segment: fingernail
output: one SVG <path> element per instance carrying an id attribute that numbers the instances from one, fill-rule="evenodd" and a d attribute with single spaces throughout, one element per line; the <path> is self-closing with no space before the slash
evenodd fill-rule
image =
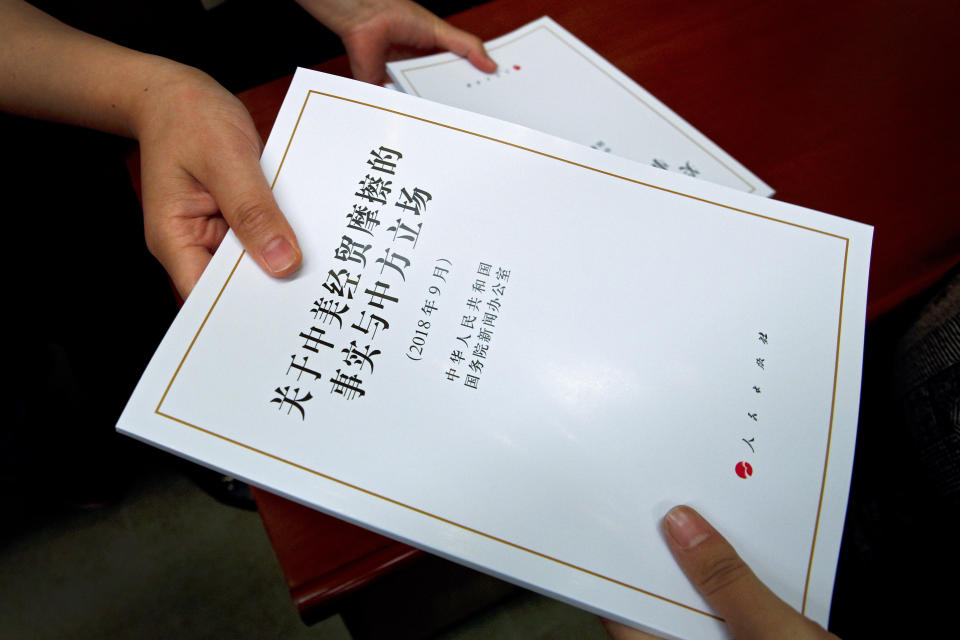
<path id="1" fill-rule="evenodd" d="M 298 259 L 298 254 L 291 244 L 284 237 L 278 237 L 268 244 L 262 253 L 262 258 L 272 272 L 276 273 L 280 273 L 290 268 Z"/>
<path id="2" fill-rule="evenodd" d="M 711 530 L 705 520 L 689 507 L 677 506 L 670 510 L 664 520 L 667 531 L 676 542 L 684 549 L 690 549 L 698 545 L 710 536 Z"/>

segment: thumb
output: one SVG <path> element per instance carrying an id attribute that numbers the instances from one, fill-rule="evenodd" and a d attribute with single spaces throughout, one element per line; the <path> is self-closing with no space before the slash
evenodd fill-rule
<path id="1" fill-rule="evenodd" d="M 196 176 L 210 192 L 227 222 L 252 258 L 271 276 L 282 277 L 291 274 L 300 267 L 302 256 L 295 234 L 276 203 L 259 163 L 256 151 L 251 147 L 249 151 L 219 156 L 220 162 L 205 174 Z"/>
<path id="2" fill-rule="evenodd" d="M 477 69 L 487 73 L 493 73 L 497 68 L 497 64 L 486 52 L 482 42 L 477 36 L 457 28 L 438 18 L 438 24 L 436 28 L 436 41 L 439 46 L 468 59 Z"/>
<path id="3" fill-rule="evenodd" d="M 669 511 L 664 520 L 664 527 L 668 544 L 678 563 L 695 588 L 728 624 L 734 636 L 739 640 L 790 637 L 829 637 L 819 626 L 800 615 L 765 586 L 739 556 L 732 546 L 701 516 L 690 507 L 678 506 Z"/>

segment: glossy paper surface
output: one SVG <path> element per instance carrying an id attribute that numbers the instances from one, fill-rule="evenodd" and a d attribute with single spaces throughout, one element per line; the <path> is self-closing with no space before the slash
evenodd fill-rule
<path id="1" fill-rule="evenodd" d="M 660 537 L 659 520 L 676 503 L 692 504 L 726 534 L 771 589 L 816 620 L 826 621 L 843 522 L 856 426 L 871 228 L 855 223 L 637 164 L 534 131 L 353 81 L 300 70 L 292 84 L 262 158 L 264 170 L 301 243 L 306 260 L 299 274 L 282 282 L 265 276 L 229 234 L 150 364 L 119 424 L 120 430 L 317 508 L 605 615 L 675 637 L 724 638 L 725 627 L 687 583 Z"/>

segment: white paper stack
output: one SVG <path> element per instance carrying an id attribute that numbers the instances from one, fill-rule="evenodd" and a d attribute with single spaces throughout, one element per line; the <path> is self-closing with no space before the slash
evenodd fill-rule
<path id="1" fill-rule="evenodd" d="M 658 521 L 676 503 L 694 506 L 725 533 L 760 577 L 785 600 L 815 620 L 826 623 L 844 517 L 855 440 L 871 227 L 651 167 L 526 128 L 349 80 L 301 70 L 295 76 L 263 154 L 262 166 L 303 248 L 304 266 L 292 279 L 266 277 L 229 233 L 155 355 L 117 426 L 121 431 L 328 513 L 617 620 L 676 638 L 725 638 L 726 627 L 684 578 L 661 537 Z"/>
<path id="2" fill-rule="evenodd" d="M 484 45 L 499 67 L 493 75 L 480 72 L 463 58 L 447 53 L 389 63 L 388 71 L 398 89 L 427 99 L 516 123 L 649 165 L 767 197 L 774 191 L 754 174 L 631 79 L 550 18 L 543 17 Z"/>

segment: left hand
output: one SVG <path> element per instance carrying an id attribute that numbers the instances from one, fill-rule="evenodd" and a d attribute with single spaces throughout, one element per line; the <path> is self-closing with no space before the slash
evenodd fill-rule
<path id="1" fill-rule="evenodd" d="M 313 16 L 337 34 L 343 41 L 350 60 L 352 74 L 358 80 L 381 85 L 388 80 L 385 65 L 392 48 L 396 46 L 428 50 L 442 48 L 468 59 L 477 69 L 489 73 L 496 70 L 497 64 L 486 54 L 481 40 L 476 36 L 454 27 L 419 5 L 409 0 L 298 0 L 299 4 Z"/>
<path id="2" fill-rule="evenodd" d="M 150 250 L 164 266 L 182 297 L 187 298 L 227 231 L 231 227 L 251 258 L 273 277 L 284 277 L 299 268 L 302 258 L 296 236 L 275 201 L 259 162 L 261 142 L 250 116 L 240 101 L 203 72 L 167 61 L 167 67 L 152 84 L 136 119 L 135 134 L 140 143 L 145 237 Z"/>

